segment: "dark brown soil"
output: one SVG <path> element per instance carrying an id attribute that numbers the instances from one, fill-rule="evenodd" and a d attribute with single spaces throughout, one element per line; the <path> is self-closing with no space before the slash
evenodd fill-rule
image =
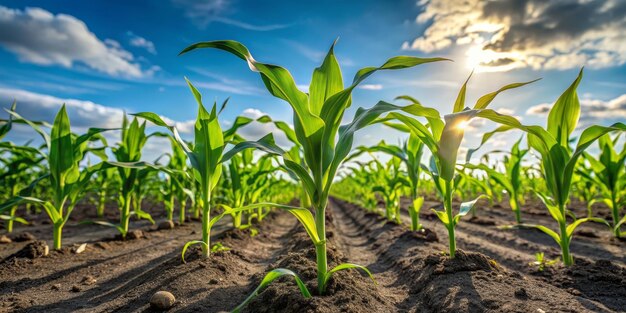
<path id="1" fill-rule="evenodd" d="M 64 249 L 32 259 L 16 253 L 28 245 L 39 246 L 36 240 L 0 244 L 0 312 L 152 312 L 148 302 L 154 293 L 161 290 L 170 292 L 177 298 L 171 312 L 219 312 L 232 310 L 254 290 L 267 271 L 280 267 L 291 269 L 300 276 L 314 295 L 311 299 L 303 299 L 292 277 L 279 278 L 245 308 L 246 312 L 608 312 L 626 312 L 625 243 L 611 239 L 609 231 L 596 224 L 581 226 L 581 233 L 592 233 L 597 236 L 575 236 L 571 252 L 577 256 L 575 267 L 552 266 L 541 272 L 527 263 L 534 261 L 534 252 L 545 251 L 547 260 L 559 257 L 556 244 L 546 234 L 530 229 L 503 230 L 498 226 L 512 224 L 514 214 L 505 207 L 480 208 L 474 224 L 465 219 L 458 225 L 457 244 L 460 249 L 453 260 L 447 256 L 447 232 L 429 209 L 437 203 L 426 203 L 421 220 L 427 229 L 420 232 L 407 231 L 408 215 L 402 225 L 391 224 L 383 218 L 348 203 L 332 200 L 328 210 L 327 228 L 329 268 L 344 262 L 360 264 L 370 269 L 377 283 L 357 270 L 339 271 L 331 278 L 327 295 L 317 296 L 315 252 L 311 241 L 293 216 L 285 212 L 274 212 L 255 228 L 260 232 L 254 237 L 247 231 L 230 230 L 228 218 L 214 228 L 212 243 L 220 242 L 232 250 L 215 253 L 207 260 L 200 258 L 198 247 L 189 250 L 184 264 L 179 254 L 185 242 L 200 239 L 200 224 L 196 222 L 161 230 L 145 221 L 133 222 L 132 228 L 144 232 L 136 240 L 114 240 L 115 231 L 105 227 L 75 223 L 82 218 L 94 218 L 95 210 L 87 206 L 64 231 Z M 35 225 L 17 227 L 16 235 L 29 231 L 36 239 L 51 241 L 51 226 L 36 219 Z M 551 225 L 551 217 L 540 209 L 539 204 L 529 203 L 522 214 L 526 220 Z M 76 255 L 76 247 L 83 242 L 88 244 L 84 252 Z M 159 206 L 154 206 L 154 218 L 162 218 Z"/>

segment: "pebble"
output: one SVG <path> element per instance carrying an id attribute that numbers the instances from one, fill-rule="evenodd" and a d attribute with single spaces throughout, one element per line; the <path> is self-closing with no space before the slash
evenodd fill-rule
<path id="1" fill-rule="evenodd" d="M 214 285 L 219 283 L 219 281 L 217 279 L 213 278 L 209 280 L 209 284 Z"/>
<path id="2" fill-rule="evenodd" d="M 170 308 L 174 305 L 175 302 L 175 298 L 173 294 L 169 292 L 165 291 L 158 291 L 151 297 L 150 302 L 151 307 L 155 309 L 162 310 L 166 310 Z"/>
<path id="3" fill-rule="evenodd" d="M 166 220 L 161 222 L 160 222 L 157 227 L 158 230 L 166 230 L 173 229 L 175 226 L 173 222 L 174 221 Z"/>
<path id="4" fill-rule="evenodd" d="M 81 281 L 82 284 L 87 285 L 92 285 L 96 283 L 98 281 L 91 275 L 86 275 Z"/>
<path id="5" fill-rule="evenodd" d="M 81 289 L 78 285 L 74 285 L 71 287 L 71 291 L 74 292 L 80 292 L 81 290 Z"/>
<path id="6" fill-rule="evenodd" d="M 6 235 L 2 235 L 1 237 L 0 235 L 0 244 L 7 244 L 12 242 L 12 240 L 8 237 Z"/>
<path id="7" fill-rule="evenodd" d="M 87 246 L 87 245 L 88 244 L 84 243 L 80 245 L 71 251 L 76 254 L 79 254 L 85 251 L 85 250 Z"/>
<path id="8" fill-rule="evenodd" d="M 139 230 L 131 230 L 133 231 L 129 231 L 126 236 L 127 239 L 134 240 L 138 239 L 145 238 L 143 231 Z"/>
<path id="9" fill-rule="evenodd" d="M 52 290 L 60 290 L 61 288 L 61 284 L 53 284 L 51 287 Z"/>

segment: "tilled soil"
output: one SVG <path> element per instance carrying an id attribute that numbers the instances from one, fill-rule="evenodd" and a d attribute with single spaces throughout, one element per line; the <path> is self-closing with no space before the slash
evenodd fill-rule
<path id="1" fill-rule="evenodd" d="M 459 226 L 457 259 L 451 260 L 445 255 L 447 238 L 446 230 L 424 209 L 423 220 L 426 230 L 417 234 L 349 203 L 332 200 L 327 211 L 328 254 L 329 268 L 347 262 L 368 266 L 377 282 L 355 269 L 334 273 L 325 296 L 316 296 L 315 252 L 311 241 L 293 216 L 286 212 L 274 212 L 255 228 L 260 232 L 254 237 L 247 231 L 229 230 L 227 221 L 215 228 L 212 242 L 220 242 L 232 250 L 214 253 L 208 261 L 199 258 L 198 249 L 191 249 L 184 264 L 179 255 L 185 242 L 199 238 L 200 223 L 194 222 L 168 230 L 158 230 L 143 221 L 132 226 L 144 230 L 145 238 L 125 241 L 112 240 L 112 230 L 99 226 L 79 225 L 68 228 L 64 239 L 69 247 L 59 252 L 51 251 L 48 256 L 39 258 L 9 257 L 33 241 L 0 244 L 0 312 L 150 312 L 149 299 L 156 291 L 167 290 L 177 298 L 171 312 L 218 312 L 231 310 L 245 299 L 269 270 L 280 267 L 291 269 L 300 276 L 314 295 L 311 299 L 302 298 L 292 277 L 279 278 L 245 308 L 247 312 L 583 312 L 626 312 L 626 271 L 624 267 L 624 242 L 612 240 L 604 229 L 591 225 L 580 228 L 597 236 L 578 236 L 572 246 L 572 251 L 578 258 L 573 268 L 550 267 L 540 272 L 527 264 L 533 260 L 533 252 L 544 251 L 550 259 L 558 256 L 558 250 L 549 237 L 533 230 L 500 230 L 497 226 L 510 223 L 513 214 L 505 208 L 488 208 L 478 212 L 482 221 L 463 220 Z M 39 239 L 51 239 L 49 225 L 17 228 L 17 234 L 29 230 Z M 537 210 L 537 215 L 524 215 L 528 220 L 551 219 Z M 86 250 L 78 255 L 72 251 L 82 242 L 88 242 Z"/>

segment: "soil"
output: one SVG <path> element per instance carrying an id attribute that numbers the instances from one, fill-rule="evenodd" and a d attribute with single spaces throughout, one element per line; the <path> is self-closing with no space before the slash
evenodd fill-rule
<path id="1" fill-rule="evenodd" d="M 548 266 L 543 272 L 528 264 L 533 261 L 535 252 L 545 252 L 547 260 L 557 258 L 560 252 L 550 237 L 532 229 L 500 229 L 513 221 L 513 212 L 502 206 L 480 207 L 472 223 L 469 217 L 458 225 L 456 259 L 447 257 L 447 232 L 428 209 L 438 204 L 427 202 L 422 212 L 423 232 L 407 231 L 408 216 L 404 216 L 404 225 L 397 225 L 352 204 L 333 199 L 327 211 L 327 236 L 329 268 L 345 262 L 364 265 L 372 272 L 376 283 L 363 273 L 354 269 L 336 272 L 331 278 L 326 295 L 317 296 L 315 253 L 311 240 L 290 212 L 274 211 L 260 224 L 254 226 L 258 233 L 230 229 L 230 220 L 226 219 L 213 229 L 212 243 L 220 242 L 231 250 L 213 253 L 210 259 L 202 259 L 197 246 L 188 250 L 184 264 L 180 255 L 184 242 L 199 239 L 201 224 L 196 221 L 161 230 L 145 221 L 133 221 L 131 228 L 144 234 L 133 240 L 117 240 L 113 229 L 102 226 L 79 224 L 79 220 L 94 219 L 95 209 L 88 205 L 76 209 L 72 221 L 64 230 L 64 249 L 42 255 L 42 239 L 51 244 L 51 226 L 42 218 L 28 217 L 36 222 L 28 226 L 18 225 L 12 238 L 29 238 L 0 245 L 0 312 L 153 312 L 149 299 L 158 291 L 169 291 L 177 300 L 168 312 L 219 312 L 232 310 L 254 290 L 267 271 L 280 267 L 291 269 L 300 276 L 314 296 L 308 300 L 302 297 L 292 277 L 283 277 L 275 281 L 245 308 L 244 312 L 626 312 L 626 242 L 612 239 L 607 229 L 593 223 L 582 226 L 570 247 L 577 260 L 574 267 Z M 551 225 L 551 217 L 540 209 L 540 204 L 528 202 L 521 216 L 530 221 Z M 162 207 L 149 204 L 147 209 L 158 222 L 163 221 Z M 81 243 L 88 243 L 84 252 L 74 253 Z M 107 218 L 114 220 L 116 214 L 110 213 Z"/>

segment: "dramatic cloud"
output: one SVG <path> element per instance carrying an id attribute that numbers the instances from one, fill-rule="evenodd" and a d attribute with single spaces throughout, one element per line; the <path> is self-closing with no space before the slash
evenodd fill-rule
<path id="1" fill-rule="evenodd" d="M 581 123 L 579 126 L 585 126 L 593 123 L 608 124 L 604 121 L 622 120 L 626 119 L 626 94 L 622 94 L 622 95 L 610 100 L 606 101 L 594 99 L 580 99 L 581 109 L 580 119 Z M 547 116 L 553 104 L 543 103 L 529 108 L 526 113 L 530 115 Z"/>
<path id="2" fill-rule="evenodd" d="M 142 48 L 152 54 L 157 54 L 155 46 L 153 42 L 148 40 L 147 39 L 137 35 L 132 32 L 128 32 L 127 34 L 130 38 L 129 43 L 132 46 Z"/>
<path id="3" fill-rule="evenodd" d="M 0 44 L 6 49 L 18 55 L 20 61 L 44 65 L 60 65 L 71 69 L 78 62 L 100 72 L 115 76 L 139 77 L 148 76 L 155 68 L 144 72 L 131 53 L 123 49 L 117 41 L 108 39 L 103 41 L 98 38 L 89 30 L 84 22 L 70 15 L 60 14 L 55 15 L 50 12 L 40 8 L 27 8 L 22 11 L 0 6 Z"/>
<path id="4" fill-rule="evenodd" d="M 172 0 L 175 5 L 184 9 L 186 17 L 190 18 L 195 25 L 201 28 L 207 27 L 210 23 L 215 22 L 233 26 L 236 27 L 247 30 L 256 31 L 270 31 L 285 28 L 292 25 L 286 24 L 279 24 L 257 25 L 242 21 L 226 17 L 233 9 L 229 0 Z"/>
<path id="5" fill-rule="evenodd" d="M 455 45 L 468 45 L 467 55 L 469 63 L 473 63 L 486 71 L 507 70 L 522 67 L 531 67 L 535 69 L 566 69 L 586 65 L 596 69 L 624 64 L 626 59 L 626 1 L 618 0 L 556 0 L 552 1 L 534 0 L 509 0 L 493 1 L 471 0 L 422 0 L 419 4 L 424 6 L 424 10 L 417 18 L 417 23 L 427 26 L 424 34 L 413 41 L 404 43 L 402 48 L 431 52 L 451 47 Z"/>

